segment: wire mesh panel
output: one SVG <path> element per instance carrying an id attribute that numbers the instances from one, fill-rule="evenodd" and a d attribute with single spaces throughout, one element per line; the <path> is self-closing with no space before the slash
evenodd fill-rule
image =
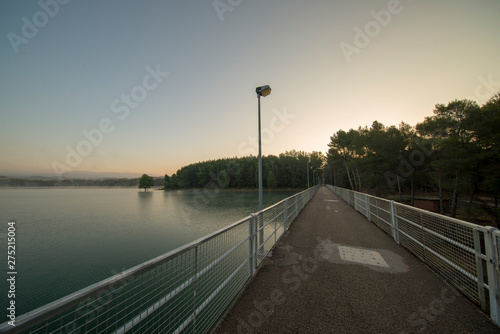
<path id="1" fill-rule="evenodd" d="M 285 214 L 286 216 L 286 222 L 291 222 L 296 217 L 295 202 L 296 199 L 295 198 L 288 200 L 286 203 L 286 210 Z"/>
<path id="2" fill-rule="evenodd" d="M 392 235 L 392 229 L 390 205 L 390 201 L 374 197 L 370 197 L 370 218 L 372 222 L 373 222 L 380 228 L 390 235 Z"/>
<path id="3" fill-rule="evenodd" d="M 82 301 L 72 306 L 67 305 L 65 310 L 47 319 L 39 325 L 30 328 L 30 333 L 100 333 L 105 331 L 118 333 L 131 332 L 144 332 L 161 322 L 165 331 L 178 325 L 189 311 L 189 298 L 193 293 L 194 284 L 192 278 L 195 274 L 195 251 L 190 249 L 173 258 L 169 258 L 157 265 L 138 270 L 132 274 L 124 276 L 122 280 L 117 280 L 107 283 L 101 283 L 101 289 L 94 289 L 93 293 L 88 293 Z"/>
<path id="4" fill-rule="evenodd" d="M 490 246 L 495 260 L 491 262 L 487 265 L 488 267 L 489 298 L 490 306 L 490 315 L 493 321 L 498 325 L 500 324 L 500 280 L 500 231 L 497 229 L 491 229 L 488 231 L 491 236 L 491 242 Z"/>
<path id="5" fill-rule="evenodd" d="M 263 254 L 267 254 L 274 246 L 276 242 L 281 236 L 281 234 L 278 235 L 279 231 L 282 231 L 281 227 L 283 223 L 284 208 L 283 201 L 277 204 L 262 211 L 263 223 L 263 228 L 259 224 L 258 237 L 259 252 L 258 261 L 258 265 L 262 262 L 264 258 Z"/>
<path id="6" fill-rule="evenodd" d="M 346 189 L 343 189 L 342 194 L 344 196 L 342 196 L 344 200 L 348 203 L 349 203 L 350 199 L 350 191 Z"/>
<path id="7" fill-rule="evenodd" d="M 359 193 L 354 193 L 355 201 L 355 207 L 357 211 L 358 211 L 366 217 L 368 217 L 367 204 L 366 199 L 366 195 Z"/>
<path id="8" fill-rule="evenodd" d="M 500 246 L 500 231 L 494 231 L 493 236 L 495 245 L 494 245 L 496 253 L 496 257 L 497 261 L 496 262 L 497 270 L 500 270 Z"/>
<path id="9" fill-rule="evenodd" d="M 479 304 L 480 300 L 478 293 L 476 254 L 474 248 L 474 226 L 451 218 L 400 204 L 396 204 L 397 214 L 400 235 L 400 243 L 411 251 L 447 280 L 458 288 L 472 300 Z"/>
<path id="10" fill-rule="evenodd" d="M 194 286 L 195 293 L 192 297 L 192 305 L 189 316 L 184 317 L 184 322 L 172 332 L 205 332 L 213 326 L 218 319 L 218 315 L 222 314 L 232 301 L 234 297 L 243 286 L 250 276 L 248 261 L 248 251 L 249 247 L 248 224 L 241 224 L 199 245 L 196 250 L 198 257 L 196 265 L 197 274 Z"/>
<path id="11" fill-rule="evenodd" d="M 496 272 L 495 275 L 497 287 L 496 291 L 500 291 L 500 287 L 498 286 L 500 282 L 500 231 L 497 229 L 492 232 L 493 245 L 492 246 L 495 253 L 495 261 L 493 262 L 494 268 Z M 499 298 L 500 299 L 500 295 Z M 500 304 L 500 300 L 499 301 Z"/>
<path id="12" fill-rule="evenodd" d="M 290 198 L 284 200 L 272 206 L 265 209 L 257 215 L 258 226 L 256 235 L 258 248 L 257 261 L 257 265 L 261 264 L 265 257 L 286 231 L 290 223 L 294 220 L 316 192 L 318 186 L 316 186 L 298 194 Z"/>
<path id="13" fill-rule="evenodd" d="M 406 206 L 396 206 L 399 231 L 400 231 L 399 238 L 400 244 L 408 249 L 421 260 L 424 261 L 424 233 L 422 227 L 422 213 Z"/>

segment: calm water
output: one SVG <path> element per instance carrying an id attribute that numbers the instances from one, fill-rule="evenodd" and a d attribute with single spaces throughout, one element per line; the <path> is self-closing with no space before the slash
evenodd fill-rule
<path id="1" fill-rule="evenodd" d="M 0 188 L 0 239 L 1 245 L 0 264 L 5 277 L 7 272 L 7 257 L 6 234 L 9 220 L 16 220 L 16 312 L 17 316 L 169 251 L 243 218 L 258 210 L 258 192 L 236 191 L 205 192 L 201 190 L 157 191 L 142 192 L 133 188 Z M 265 192 L 264 197 L 264 208 L 294 194 L 291 192 Z M 6 311 L 8 286 L 4 278 L 0 293 L 2 316 L 0 322 L 6 321 Z"/>

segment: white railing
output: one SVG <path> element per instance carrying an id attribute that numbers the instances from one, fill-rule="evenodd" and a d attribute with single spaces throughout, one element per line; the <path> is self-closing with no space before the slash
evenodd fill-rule
<path id="1" fill-rule="evenodd" d="M 319 188 L 316 186 L 283 200 L 276 204 L 220 230 L 191 243 L 60 299 L 17 318 L 14 327 L 6 323 L 0 324 L 0 333 L 127 333 L 163 332 L 168 333 L 207 333 L 215 326 L 252 276 L 267 254 L 286 231 L 295 218 Z"/>
<path id="2" fill-rule="evenodd" d="M 454 286 L 484 310 L 489 312 L 491 319 L 500 326 L 499 299 L 499 286 L 500 232 L 497 228 L 481 226 L 406 205 L 345 189 L 328 185 L 332 191 L 387 233 L 399 244 L 405 247 L 447 281 Z"/>

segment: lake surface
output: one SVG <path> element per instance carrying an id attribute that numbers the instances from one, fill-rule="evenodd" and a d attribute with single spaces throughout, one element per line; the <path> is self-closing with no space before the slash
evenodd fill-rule
<path id="1" fill-rule="evenodd" d="M 135 188 L 0 188 L 0 248 L 2 252 L 0 264 L 5 276 L 7 272 L 7 223 L 13 219 L 16 223 L 16 315 L 18 316 L 108 277 L 165 253 L 228 225 L 258 210 L 258 191 L 219 191 L 215 190 L 141 191 Z M 264 192 L 264 208 L 294 194 L 293 192 Z M 8 285 L 4 278 L 0 293 L 0 302 L 2 306 L 2 322 L 6 321 L 6 313 Z"/>

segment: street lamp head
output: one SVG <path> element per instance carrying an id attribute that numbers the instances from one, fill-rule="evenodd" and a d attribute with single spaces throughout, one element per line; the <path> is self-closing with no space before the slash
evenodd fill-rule
<path id="1" fill-rule="evenodd" d="M 265 97 L 266 96 L 270 95 L 271 91 L 271 89 L 269 85 L 264 85 L 266 86 L 261 86 L 256 88 L 256 92 L 258 96 L 258 97 L 263 96 Z"/>

